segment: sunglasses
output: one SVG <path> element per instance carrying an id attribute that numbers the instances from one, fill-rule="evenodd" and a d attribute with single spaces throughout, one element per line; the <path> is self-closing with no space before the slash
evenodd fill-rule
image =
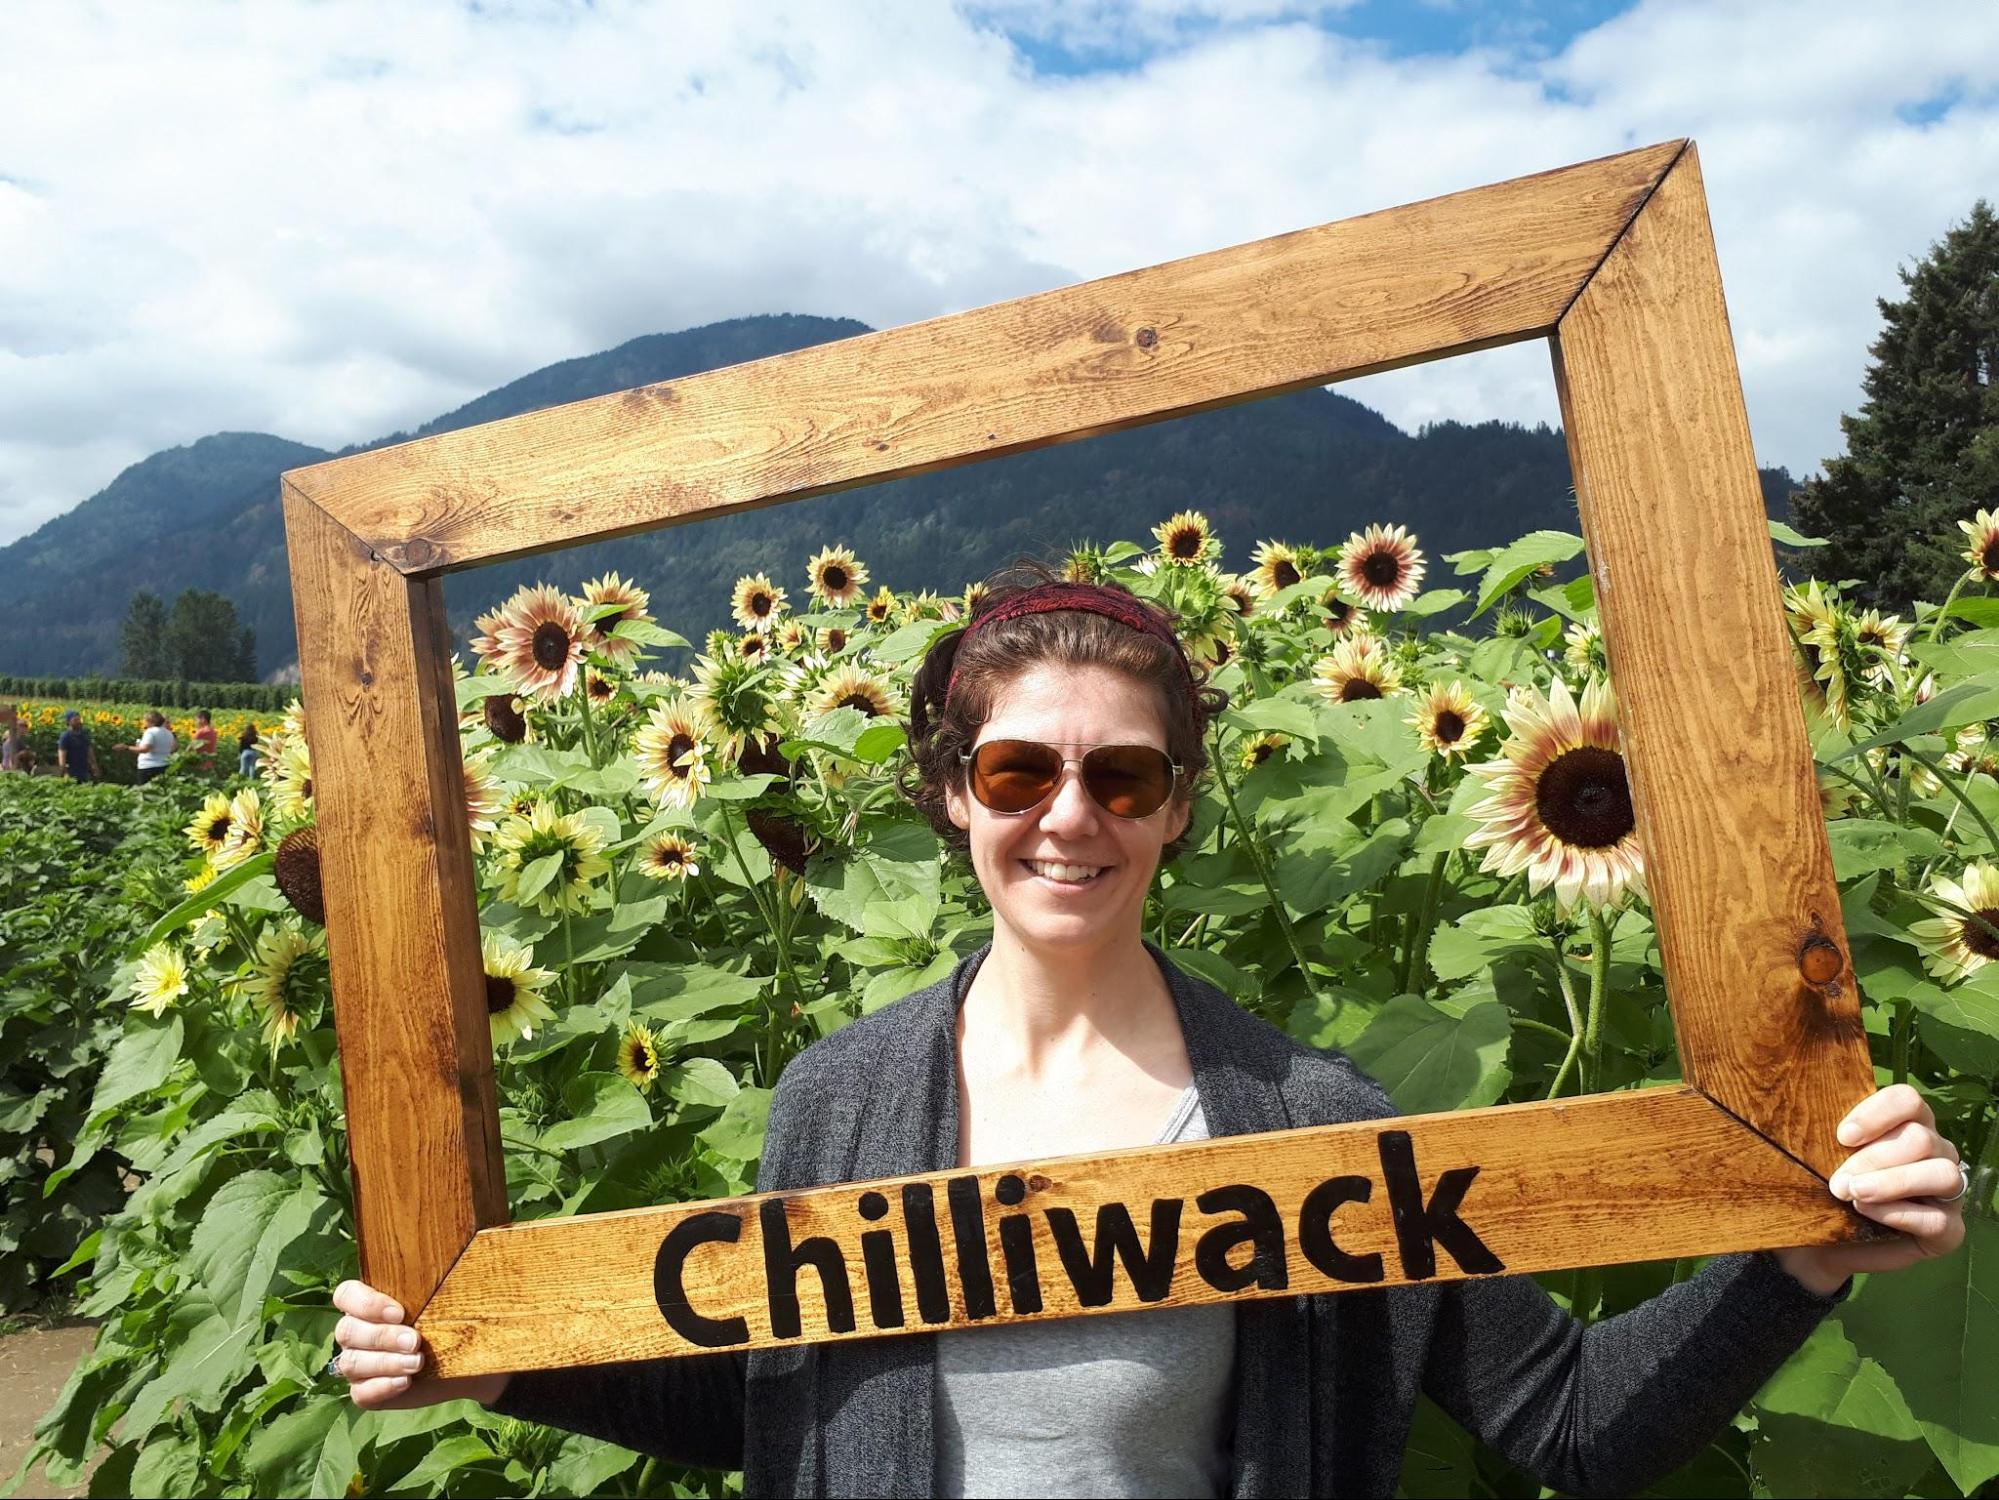
<path id="1" fill-rule="evenodd" d="M 1053 745 L 1033 741 L 1004 739 L 988 741 L 958 756 L 962 765 L 968 766 L 971 793 L 983 806 L 997 813 L 1013 815 L 1031 811 L 1053 796 L 1066 765 L 1078 764 L 1084 790 L 1098 806 L 1117 817 L 1134 820 L 1150 816 L 1166 803 L 1184 769 L 1163 751 L 1146 745 L 1098 745 L 1079 758 L 1067 758 Z"/>

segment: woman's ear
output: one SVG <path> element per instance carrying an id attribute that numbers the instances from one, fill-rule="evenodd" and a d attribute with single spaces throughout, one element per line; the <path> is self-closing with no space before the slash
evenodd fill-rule
<path id="1" fill-rule="evenodd" d="M 948 816 L 953 825 L 962 830 L 969 831 L 970 823 L 969 800 L 966 788 L 962 784 L 954 785 L 947 783 L 945 790 L 945 804 Z"/>

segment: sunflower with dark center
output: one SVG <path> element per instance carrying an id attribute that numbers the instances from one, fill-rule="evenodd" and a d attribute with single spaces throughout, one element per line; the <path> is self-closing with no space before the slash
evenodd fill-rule
<path id="1" fill-rule="evenodd" d="M 613 572 L 583 585 L 584 613 L 590 617 L 588 647 L 615 664 L 628 664 L 637 657 L 638 642 L 612 633 L 624 621 L 648 623 L 649 593 L 626 581 Z M 597 611 L 612 605 L 619 606 L 615 612 L 597 615 Z"/>
<path id="2" fill-rule="evenodd" d="M 230 794 L 218 791 L 208 794 L 201 809 L 183 830 L 190 844 L 205 856 L 212 857 L 225 846 L 233 824 Z"/>
<path id="3" fill-rule="evenodd" d="M 1353 630 L 1366 628 L 1366 617 L 1345 601 L 1335 596 L 1327 599 L 1324 603 L 1327 627 L 1336 638 Z"/>
<path id="4" fill-rule="evenodd" d="M 819 649 L 828 656 L 835 656 L 846 649 L 849 639 L 848 632 L 844 627 L 830 626 L 823 629 L 818 633 L 817 642 Z"/>
<path id="5" fill-rule="evenodd" d="M 1384 697 L 1401 690 L 1402 675 L 1400 666 L 1385 654 L 1375 637 L 1363 634 L 1341 641 L 1330 654 L 1319 659 L 1315 666 L 1313 683 L 1318 690 L 1333 701 L 1345 703 Z"/>
<path id="6" fill-rule="evenodd" d="M 282 839 L 275 856 L 273 874 L 278 889 L 292 909 L 312 923 L 324 926 L 325 916 L 319 854 L 315 827 L 308 825 L 294 830 Z"/>
<path id="7" fill-rule="evenodd" d="M 1866 669 L 1850 613 L 1815 579 L 1802 586 L 1788 586 L 1784 591 L 1785 612 L 1798 651 L 1797 668 L 1801 691 L 1809 705 L 1827 716 L 1843 731 L 1851 727 L 1851 681 Z"/>
<path id="8" fill-rule="evenodd" d="M 647 722 L 636 735 L 634 752 L 641 780 L 660 807 L 692 808 L 710 779 L 709 746 L 698 711 L 682 698 L 662 698 L 654 702 Z"/>
<path id="9" fill-rule="evenodd" d="M 1417 548 L 1415 536 L 1401 526 L 1384 527 L 1377 524 L 1369 527 L 1365 533 L 1353 532 L 1341 550 L 1338 581 L 1349 597 L 1375 611 L 1392 612 L 1400 610 L 1415 597 L 1427 569 L 1423 553 Z"/>
<path id="10" fill-rule="evenodd" d="M 496 1046 L 518 1037 L 530 1040 L 535 1028 L 553 1020 L 556 1015 L 541 993 L 557 979 L 555 973 L 533 966 L 533 950 L 494 930 L 482 933 L 482 960 L 485 976 L 485 996 L 492 1042 Z"/>
<path id="11" fill-rule="evenodd" d="M 1982 860 L 1970 863 L 1955 880 L 1939 872 L 1932 876 L 1921 900 L 1939 915 L 1911 924 L 1908 931 L 1924 948 L 1923 962 L 1932 975 L 1948 986 L 1999 958 L 1999 935 L 1986 927 L 1999 928 L 1999 867 Z"/>
<path id="12" fill-rule="evenodd" d="M 1883 617 L 1878 609 L 1868 608 L 1857 617 L 1853 626 L 1854 638 L 1863 649 L 1876 653 L 1879 659 L 1868 667 L 1866 673 L 1867 680 L 1876 687 L 1887 688 L 1892 686 L 1894 667 L 1904 662 L 1903 653 L 1913 629 L 1912 625 L 1903 623 L 1894 615 Z"/>
<path id="13" fill-rule="evenodd" d="M 809 697 L 807 707 L 811 714 L 825 714 L 842 707 L 854 709 L 867 718 L 892 717 L 897 713 L 897 700 L 893 689 L 887 682 L 854 665 L 843 665 L 823 679 Z"/>
<path id="14" fill-rule="evenodd" d="M 1255 613 L 1258 601 L 1256 588 L 1249 582 L 1235 575 L 1226 575 L 1222 580 L 1223 593 L 1232 605 L 1240 618 L 1247 618 Z"/>
<path id="15" fill-rule="evenodd" d="M 486 727 L 496 738 L 506 743 L 519 743 L 526 737 L 527 725 L 518 701 L 512 694 L 493 694 L 484 699 L 482 716 Z"/>
<path id="16" fill-rule="evenodd" d="M 759 633 L 751 632 L 746 634 L 736 643 L 735 652 L 740 659 L 751 661 L 762 661 L 768 657 L 770 643 L 768 637 Z"/>
<path id="17" fill-rule="evenodd" d="M 1259 543 L 1252 555 L 1253 570 L 1251 576 L 1258 592 L 1267 597 L 1302 581 L 1304 577 L 1297 549 L 1271 539 Z"/>
<path id="18" fill-rule="evenodd" d="M 807 645 L 812 638 L 808 627 L 801 621 L 794 617 L 783 622 L 776 634 L 777 642 L 782 651 L 788 654 L 798 652 Z"/>
<path id="19" fill-rule="evenodd" d="M 1980 508 L 1971 520 L 1960 520 L 1957 524 L 1966 537 L 1969 544 L 1961 555 L 1970 565 L 1971 570 L 1983 581 L 1999 580 L 1999 519 L 1991 509 Z"/>
<path id="20" fill-rule="evenodd" d="M 732 615 L 738 625 L 747 630 L 762 632 L 770 630 L 785 611 L 787 597 L 784 590 L 773 584 L 766 574 L 759 573 L 738 578 L 732 594 Z"/>
<path id="21" fill-rule="evenodd" d="M 269 753 L 260 764 L 258 773 L 277 816 L 282 819 L 299 819 L 311 815 L 313 786 L 310 752 L 303 734 L 285 734 L 275 740 Z"/>
<path id="22" fill-rule="evenodd" d="M 1466 755 L 1488 726 L 1489 717 L 1483 707 L 1477 704 L 1461 681 L 1454 681 L 1448 686 L 1433 684 L 1417 702 L 1416 712 L 1403 721 L 1417 729 L 1419 740 L 1432 752 L 1446 757 Z"/>
<path id="23" fill-rule="evenodd" d="M 869 571 L 850 549 L 842 546 L 824 548 L 808 561 L 808 591 L 830 608 L 846 608 L 861 596 L 869 579 Z"/>
<path id="24" fill-rule="evenodd" d="M 1218 547 L 1207 519 L 1202 513 L 1182 510 L 1152 530 L 1159 544 L 1161 556 L 1168 562 L 1178 566 L 1193 567 L 1205 562 Z"/>
<path id="25" fill-rule="evenodd" d="M 221 848 L 211 853 L 210 862 L 218 871 L 230 869 L 261 852 L 264 840 L 264 817 L 259 795 L 255 787 L 244 787 L 230 799 L 230 826 Z"/>
<path id="26" fill-rule="evenodd" d="M 463 762 L 463 787 L 470 846 L 475 853 L 483 850 L 487 837 L 497 829 L 499 818 L 505 813 L 507 797 L 493 770 L 493 753 L 489 747 L 465 758 Z"/>
<path id="27" fill-rule="evenodd" d="M 1288 737 L 1278 733 L 1266 732 L 1256 736 L 1242 746 L 1239 757 L 1239 764 L 1244 771 L 1250 770 L 1281 754 L 1290 742 Z"/>
<path id="28" fill-rule="evenodd" d="M 752 834 L 777 865 L 800 877 L 805 873 L 811 845 L 807 828 L 799 820 L 765 809 L 753 809 L 746 813 L 746 822 Z"/>
<path id="29" fill-rule="evenodd" d="M 968 585 L 963 596 L 963 610 L 965 618 L 970 619 L 986 601 L 990 592 L 988 585 L 981 579 Z"/>
<path id="30" fill-rule="evenodd" d="M 1482 826 L 1463 841 L 1466 848 L 1487 847 L 1481 869 L 1507 877 L 1526 869 L 1530 894 L 1553 888 L 1558 910 L 1565 913 L 1579 901 L 1600 909 L 1614 906 L 1628 893 L 1644 895 L 1644 867 L 1620 744 L 1614 696 L 1607 680 L 1591 679 L 1578 703 L 1558 677 L 1545 696 L 1536 688 L 1520 687 L 1510 695 L 1505 717 L 1510 732 L 1499 759 L 1466 767 L 1486 785 L 1489 796 L 1468 810 Z"/>
<path id="31" fill-rule="evenodd" d="M 897 615 L 897 601 L 893 592 L 884 585 L 868 601 L 865 612 L 868 623 L 876 625 L 885 624 Z"/>
<path id="32" fill-rule="evenodd" d="M 681 881 L 700 872 L 696 849 L 689 841 L 674 833 L 664 833 L 647 840 L 642 847 L 639 859 L 639 870 L 651 878 L 664 881 Z"/>
<path id="33" fill-rule="evenodd" d="M 620 1040 L 616 1060 L 617 1072 L 642 1093 L 649 1093 L 662 1071 L 662 1059 L 656 1034 L 644 1022 L 632 1020 Z"/>
<path id="34" fill-rule="evenodd" d="M 502 652 L 498 670 L 511 678 L 523 696 L 549 700 L 559 699 L 573 690 L 583 662 L 589 631 L 577 602 L 551 585 L 539 584 L 519 590 L 501 608 L 496 638 Z"/>

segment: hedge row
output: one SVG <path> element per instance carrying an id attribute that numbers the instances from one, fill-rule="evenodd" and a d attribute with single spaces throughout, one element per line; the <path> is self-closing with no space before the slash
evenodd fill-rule
<path id="1" fill-rule="evenodd" d="M 94 677 L 73 679 L 0 676 L 0 698 L 17 697 L 146 704 L 161 708 L 243 709 L 280 712 L 300 695 L 296 684 L 270 685 L 255 683 L 204 683 L 170 679 L 154 680 Z"/>

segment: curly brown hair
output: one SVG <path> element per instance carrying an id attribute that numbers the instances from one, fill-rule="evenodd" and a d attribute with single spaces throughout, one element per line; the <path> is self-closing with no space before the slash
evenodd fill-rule
<path id="1" fill-rule="evenodd" d="M 1205 685 L 1203 672 L 1189 664 L 1195 691 L 1187 693 L 1181 653 L 1155 637 L 1110 618 L 1080 610 L 1056 610 L 999 621 L 966 638 L 972 624 L 1029 589 L 1062 580 L 1045 564 L 1024 559 L 989 576 L 968 625 L 934 640 L 912 681 L 908 735 L 916 777 L 904 790 L 949 847 L 963 854 L 970 849 L 967 834 L 950 821 L 946 793 L 964 788 L 966 772 L 958 756 L 971 748 L 1004 687 L 1035 666 L 1097 666 L 1116 671 L 1154 690 L 1169 756 L 1184 769 L 1174 799 L 1188 803 L 1209 763 L 1204 737 L 1210 720 L 1228 704 L 1227 692 Z M 1170 612 L 1113 584 L 1105 584 L 1172 627 Z M 1185 833 L 1163 846 L 1162 860 L 1174 859 L 1184 846 Z"/>

